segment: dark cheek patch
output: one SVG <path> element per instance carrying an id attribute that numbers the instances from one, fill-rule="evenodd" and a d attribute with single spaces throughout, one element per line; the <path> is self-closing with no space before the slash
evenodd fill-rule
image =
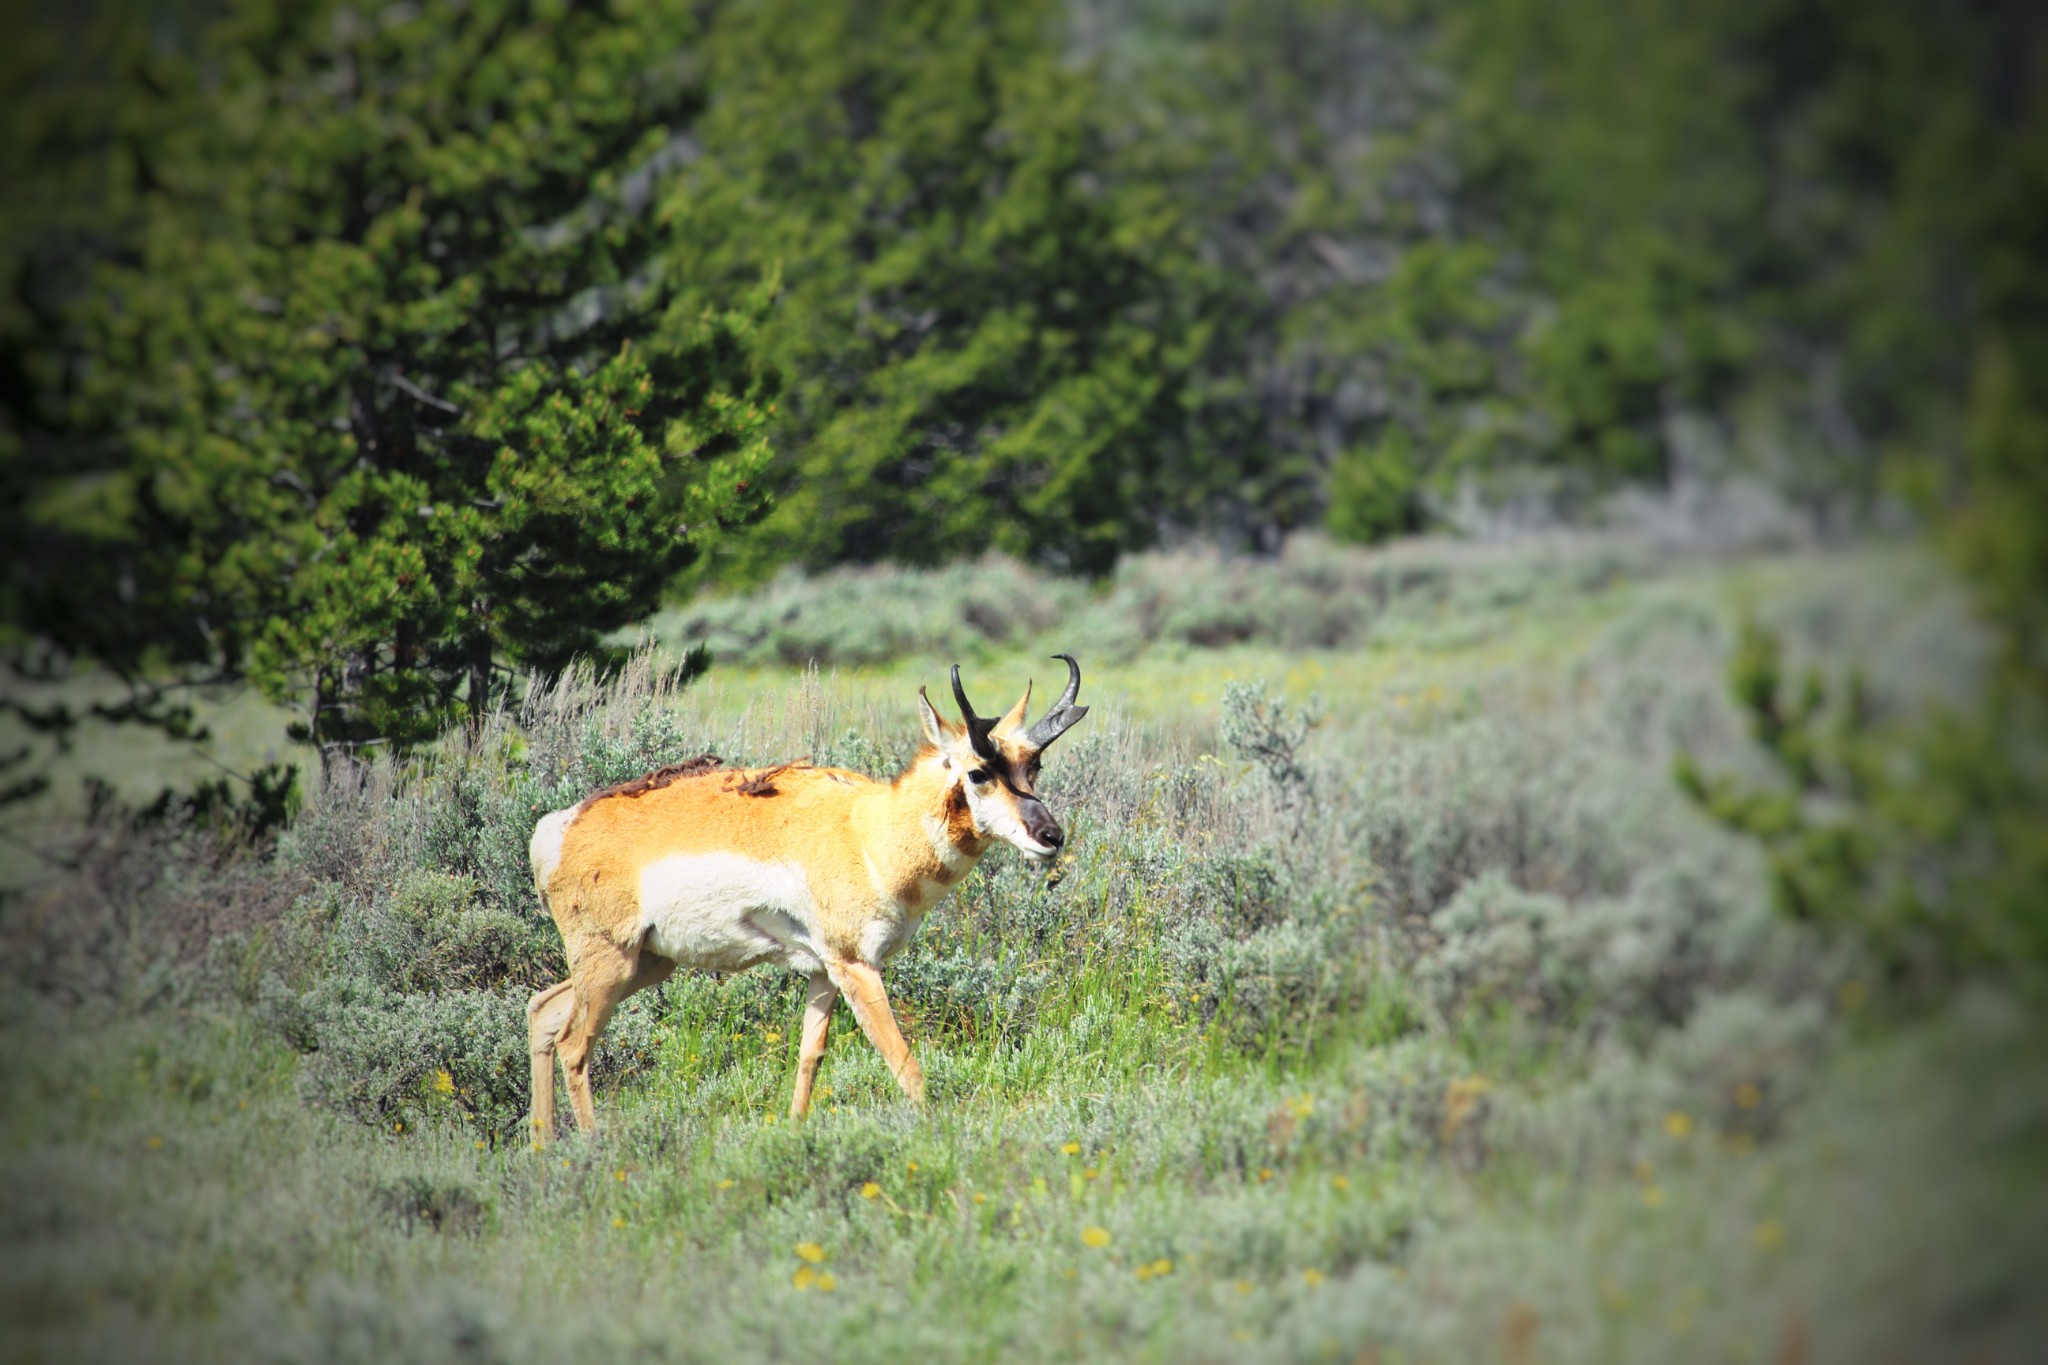
<path id="1" fill-rule="evenodd" d="M 944 823 L 949 840 L 957 847 L 972 848 L 979 842 L 976 832 L 973 819 L 964 790 L 956 785 L 947 790 L 944 809 Z"/>

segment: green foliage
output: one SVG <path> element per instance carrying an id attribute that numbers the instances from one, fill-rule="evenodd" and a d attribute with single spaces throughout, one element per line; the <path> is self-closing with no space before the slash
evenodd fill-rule
<path id="1" fill-rule="evenodd" d="M 240 794 L 227 778 L 217 778 L 182 792 L 167 788 L 136 813 L 143 822 L 177 821 L 222 833 L 244 844 L 267 846 L 290 822 L 301 803 L 301 780 L 297 768 L 272 762 L 237 780 L 246 783 L 246 795 Z M 89 804 L 97 807 L 113 800 L 111 791 L 102 784 L 91 788 L 95 794 Z"/>
<path id="2" fill-rule="evenodd" d="M 842 560 L 934 563 L 990 548 L 1095 573 L 1194 501 L 1173 461 L 1178 381 L 1195 334 L 1160 283 L 1161 260 L 1177 255 L 1180 211 L 1157 196 L 1106 179 L 1110 137 L 1095 73 L 1062 52 L 1058 5 L 959 0 L 857 9 L 786 1 L 723 8 L 707 35 L 710 102 L 692 130 L 701 153 L 660 209 L 677 237 L 676 269 L 714 297 L 778 267 L 785 290 L 763 342 L 792 377 L 776 475 L 789 490 L 739 555 L 738 570 L 753 574 L 793 558 L 815 567 Z"/>
<path id="3" fill-rule="evenodd" d="M 1092 659 L 1125 661 L 1152 651 L 1220 651 L 1243 646 L 1336 651 L 1376 642 L 1460 641 L 1517 629 L 1532 604 L 1595 603 L 1623 577 L 1650 575 L 1656 567 L 1644 547 L 1619 541 L 1548 545 L 1507 554 L 1449 541 L 1415 541 L 1370 552 L 1304 533 L 1271 559 L 1193 548 L 1125 556 L 1107 583 L 1095 587 L 994 556 L 937 568 L 841 567 L 811 577 L 788 571 L 751 593 L 697 598 L 651 619 L 648 634 L 671 649 L 702 647 L 729 664 L 846 666 L 1031 650 L 1037 643 Z"/>
<path id="4" fill-rule="evenodd" d="M 1305 820 L 1313 794 L 1310 772 L 1303 762 L 1305 741 L 1321 720 L 1321 699 L 1313 699 L 1301 708 L 1290 707 L 1284 700 L 1268 696 L 1264 679 L 1252 683 L 1232 682 L 1224 686 L 1219 737 L 1226 751 L 1258 768 L 1275 790 L 1282 806 Z"/>
<path id="5" fill-rule="evenodd" d="M 0 1293 L 26 1310 L 0 1330 L 17 1353 L 215 1358 L 248 1341 L 279 1359 L 555 1358 L 613 1344 L 653 1356 L 798 1354 L 828 1331 L 848 1360 L 987 1353 L 1066 1360 L 1074 1340 L 1129 1358 L 1190 1359 L 1240 1330 L 1275 1355 L 1487 1356 L 1525 1304 L 1549 1350 L 1580 1359 L 1690 1350 L 1723 1355 L 1798 1331 L 1872 1352 L 1912 1344 L 2031 1342 L 2024 1290 L 2038 1240 L 2040 1096 L 2010 1081 L 2039 1063 L 2037 1020 L 1992 991 L 1943 1027 L 1858 1053 L 1837 1020 L 1874 981 L 1865 956 L 1771 912 L 1764 859 L 1700 815 L 1667 778 L 1681 744 L 1718 770 L 1759 762 L 1724 686 L 1724 602 L 1763 584 L 1788 655 L 1824 648 L 1867 660 L 1873 707 L 1898 706 L 1967 651 L 1945 582 L 1871 554 L 1638 577 L 1595 614 L 1537 551 L 1484 560 L 1442 548 L 1410 560 L 1440 631 L 1365 649 L 1316 730 L 1248 694 L 1233 725 L 1307 775 L 1308 820 L 1289 813 L 1282 782 L 1223 748 L 1221 703 L 1187 705 L 1217 656 L 1160 657 L 1090 673 L 1097 712 L 1054 753 L 1045 787 L 1072 836 L 1054 877 L 992 853 L 888 972 L 933 1093 L 919 1115 L 842 1014 L 809 1122 L 784 1122 L 803 986 L 788 974 L 684 975 L 629 1002 L 598 1061 L 602 1133 L 533 1154 L 522 1133 L 524 992 L 561 966 L 521 864 L 534 817 L 595 787 L 707 747 L 744 761 L 814 751 L 883 771 L 916 739 L 908 679 L 886 679 L 901 708 L 866 701 L 876 677 L 692 685 L 645 656 L 605 679 L 584 668 L 413 763 L 369 766 L 314 786 L 272 860 L 227 874 L 156 830 L 102 849 L 84 876 L 0 917 L 7 970 L 48 979 L 57 951 L 109 954 L 109 983 L 59 1007 L 45 989 L 0 992 L 10 1157 L 0 1171 Z M 166 934 L 198 905 L 243 899 L 265 911 L 199 953 Z M 1456 626 L 1507 609 L 1547 621 L 1541 642 Z M 835 1289 L 799 1288 L 797 1246 L 816 1246 Z M 684 1342 L 668 1305 L 691 1293 L 700 1309 Z M 1870 1180 L 1896 1192 L 1872 1216 Z M 1132 699 L 1169 699 L 1150 721 Z"/>
<path id="6" fill-rule="evenodd" d="M 1519 1028 L 1557 1041 L 1678 1027 L 1719 1000 L 1792 991 L 1826 967 L 1793 947 L 1765 913 L 1755 863 L 1699 819 L 1637 750 L 1716 699 L 1713 641 L 1649 603 L 1622 621 L 1573 687 L 1580 702 L 1564 717 L 1514 699 L 1423 690 L 1384 711 L 1392 738 L 1376 743 L 1251 684 L 1225 686 L 1212 755 L 1189 754 L 1162 728 L 1077 733 L 1047 775 L 1048 793 L 1075 836 L 1051 879 L 998 852 L 891 970 L 891 989 L 934 1064 L 935 1095 L 981 1074 L 1040 1078 L 1069 1063 L 1117 1076 L 1128 1065 L 1192 1069 L 1314 1054 L 1367 1024 L 1383 1042 L 1435 1020 L 1468 1028 L 1509 1007 Z M 910 725 L 893 737 L 886 714 L 853 728 L 832 689 L 809 681 L 786 709 L 736 719 L 714 682 L 681 697 L 661 663 L 647 656 L 606 684 L 579 672 L 387 786 L 330 786 L 287 836 L 278 861 L 315 882 L 265 997 L 277 1026 L 306 1050 L 309 1094 L 380 1127 L 459 1119 L 493 1142 L 514 1133 L 523 1100 L 523 999 L 560 969 L 553 929 L 539 914 L 524 851 L 535 818 L 595 788 L 707 749 L 744 764 L 810 753 L 885 774 L 908 754 Z M 681 977 L 627 1010 L 598 1063 L 609 1080 L 672 1073 L 715 1113 L 773 1101 L 800 1002 L 799 982 L 760 971 L 725 981 Z M 892 1082 L 855 1043 L 839 1091 L 850 1100 L 887 1102 Z M 1497 611 L 1490 591 L 1452 590 L 1432 598 L 1429 613 Z M 1514 579 L 1536 577 L 1525 554 Z"/>
<path id="7" fill-rule="evenodd" d="M 1348 450 L 1332 465 L 1326 526 L 1337 540 L 1366 544 L 1386 541 L 1421 528 L 1420 476 L 1406 438 L 1397 434 L 1381 446 Z"/>
<path id="8" fill-rule="evenodd" d="M 1204 324 L 1180 398 L 1185 411 L 1185 478 L 1200 495 L 1201 521 L 1237 544 L 1271 552 L 1287 534 L 1322 520 L 1331 468 L 1346 449 L 1382 445 L 1414 415 L 1412 375 L 1422 354 L 1413 335 L 1398 336 L 1384 271 L 1442 232 L 1445 196 L 1433 163 L 1441 144 L 1422 21 L 1391 6 L 1310 0 L 1274 5 L 1231 0 L 1165 4 L 1140 2 L 1111 8 L 1109 21 L 1081 26 L 1076 41 L 1108 75 L 1101 96 L 1127 129 L 1106 169 L 1115 182 L 1185 212 L 1176 250 L 1157 263 L 1180 310 Z"/>
<path id="9" fill-rule="evenodd" d="M 1920 988 L 1950 988 L 1959 977 L 1992 969 L 2037 984 L 2048 955 L 2048 919 L 2038 894 L 2048 878 L 2039 836 L 2048 808 L 2048 756 L 2039 704 L 2006 686 L 1996 686 L 1975 717 L 1941 716 L 1912 725 L 1885 722 L 1856 675 L 1832 689 L 1817 670 L 1809 670 L 1794 693 L 1785 676 L 1779 637 L 1746 620 L 1728 668 L 1731 688 L 1779 780 L 1762 786 L 1706 771 L 1688 755 L 1680 755 L 1675 772 L 1682 787 L 1718 820 L 1761 841 L 1769 853 L 1780 905 L 1792 918 L 1825 926 L 1874 950 L 1895 975 Z"/>
<path id="10" fill-rule="evenodd" d="M 2039 66 L 2044 36 L 2038 22 L 1892 2 L 1848 7 L 1780 0 L 1675 9 L 1651 0 L 1578 9 L 1501 0 L 1444 11 L 1442 56 L 1456 76 L 1454 128 L 1471 236 L 1495 250 L 1520 294 L 1538 303 L 1513 330 L 1520 363 L 1506 371 L 1532 410 L 1545 457 L 1618 474 L 1664 476 L 1676 470 L 1670 418 L 1695 411 L 1741 442 L 1757 422 L 1798 443 L 1798 459 L 1776 475 L 1794 494 L 1851 521 L 1868 512 L 1887 466 L 1926 461 L 1947 481 L 1969 477 L 1962 421 L 1973 377 L 2038 288 L 2039 271 L 2016 263 L 2040 232 L 2044 103 L 2024 72 Z"/>
<path id="11" fill-rule="evenodd" d="M 642 210 L 702 96 L 689 72 L 656 58 L 692 33 L 686 6 L 568 10 L 511 3 L 359 14 L 344 6 L 248 4 L 205 26 L 191 47 L 140 47 L 100 91 L 91 127 L 50 130 L 82 138 L 104 196 L 106 240 L 58 311 L 30 375 L 39 385 L 22 481 L 40 543 L 9 592 L 18 667 L 38 640 L 114 670 L 146 694 L 171 674 L 240 676 L 299 711 L 298 734 L 324 747 L 429 740 L 462 708 L 480 716 L 513 666 L 552 669 L 648 609 L 709 535 L 758 509 L 775 380 L 752 337 L 773 282 L 690 300 L 661 256 L 664 227 Z"/>

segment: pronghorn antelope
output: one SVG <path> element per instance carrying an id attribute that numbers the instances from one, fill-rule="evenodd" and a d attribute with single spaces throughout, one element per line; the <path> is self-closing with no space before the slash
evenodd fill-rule
<path id="1" fill-rule="evenodd" d="M 825 1045 L 830 1014 L 840 994 L 912 1102 L 923 1102 L 923 1074 L 894 1020 L 879 969 L 913 937 L 921 920 L 999 838 L 1042 865 L 1055 859 L 1065 835 L 1034 789 L 1044 750 L 1089 710 L 1076 704 L 1081 672 L 1071 656 L 1062 654 L 1070 673 L 1064 693 L 1035 724 L 1025 725 L 1030 690 L 998 720 L 975 715 L 954 665 L 950 678 L 964 724 L 957 728 L 939 716 L 922 687 L 917 694 L 925 742 L 913 762 L 890 783 L 807 763 L 760 770 L 719 769 L 712 757 L 668 768 L 541 818 L 530 845 L 536 886 L 563 936 L 570 976 L 530 998 L 529 1007 L 534 1142 L 548 1141 L 554 1129 L 554 1063 L 559 1056 L 578 1127 L 596 1126 L 587 1069 L 596 1040 L 622 999 L 666 979 L 679 965 L 725 972 L 776 962 L 810 978 L 791 1115 L 804 1115 Z"/>

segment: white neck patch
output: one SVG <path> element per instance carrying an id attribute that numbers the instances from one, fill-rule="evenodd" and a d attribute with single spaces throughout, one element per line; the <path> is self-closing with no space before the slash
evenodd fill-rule
<path id="1" fill-rule="evenodd" d="M 952 842 L 944 822 L 940 817 L 927 813 L 922 818 L 923 827 L 934 856 L 945 869 L 957 877 L 971 868 L 975 860 L 974 856 L 961 849 Z"/>

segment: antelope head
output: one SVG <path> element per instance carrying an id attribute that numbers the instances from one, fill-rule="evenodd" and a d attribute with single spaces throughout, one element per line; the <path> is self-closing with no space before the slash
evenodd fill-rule
<path id="1" fill-rule="evenodd" d="M 949 805 L 956 790 L 975 838 L 1001 838 L 1039 865 L 1050 865 L 1065 840 L 1061 827 L 1035 790 L 1044 750 L 1088 713 L 1088 707 L 1076 705 L 1081 671 L 1071 655 L 1059 654 L 1070 672 L 1063 695 L 1033 724 L 1025 724 L 1032 687 L 1000 719 L 978 716 L 966 696 L 957 663 L 951 670 L 952 689 L 963 720 L 959 729 L 942 722 L 921 688 L 919 694 L 926 739 L 940 754 L 946 773 Z"/>

